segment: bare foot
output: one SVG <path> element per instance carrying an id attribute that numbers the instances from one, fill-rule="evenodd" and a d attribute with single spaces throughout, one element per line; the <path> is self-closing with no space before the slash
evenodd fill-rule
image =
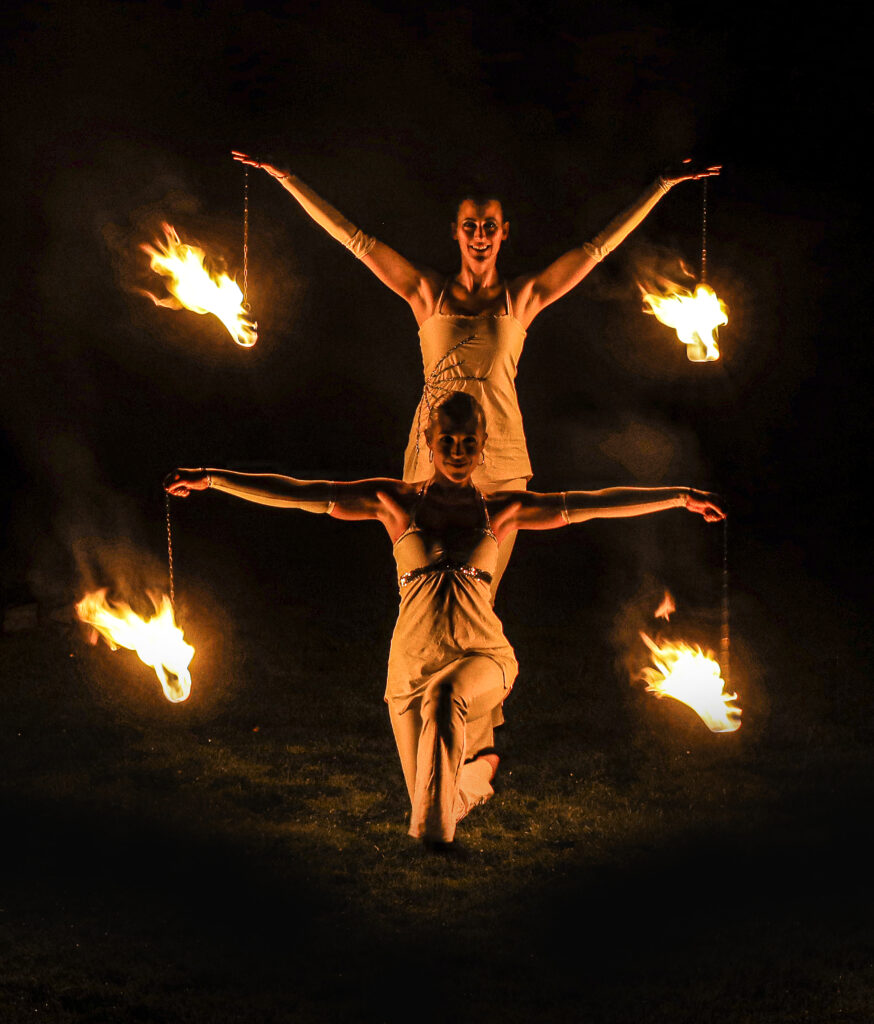
<path id="1" fill-rule="evenodd" d="M 490 781 L 494 779 L 500 762 L 500 757 L 495 753 L 491 753 L 487 754 L 481 755 L 481 759 L 487 762 L 491 767 Z"/>

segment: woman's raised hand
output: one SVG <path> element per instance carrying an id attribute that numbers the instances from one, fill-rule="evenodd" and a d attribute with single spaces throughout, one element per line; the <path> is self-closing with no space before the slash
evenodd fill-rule
<path id="1" fill-rule="evenodd" d="M 685 507 L 690 511 L 701 515 L 709 522 L 716 522 L 725 519 L 725 513 L 717 502 L 718 495 L 708 492 L 699 491 L 691 488 L 687 492 Z"/>
<path id="2" fill-rule="evenodd" d="M 177 497 L 188 497 L 191 492 L 208 489 L 211 485 L 211 480 L 209 474 L 205 468 L 199 469 L 178 469 L 165 477 L 163 485 L 166 492 Z"/>
<path id="3" fill-rule="evenodd" d="M 700 179 L 719 175 L 723 165 L 700 166 L 693 162 L 692 158 L 686 158 L 679 165 L 675 165 L 665 170 L 662 177 L 671 186 L 683 181 Z"/>
<path id="4" fill-rule="evenodd" d="M 230 151 L 233 159 L 246 165 L 265 170 L 269 174 L 275 178 L 283 178 L 288 176 L 288 172 L 277 168 L 271 164 L 262 162 L 240 151 Z"/>

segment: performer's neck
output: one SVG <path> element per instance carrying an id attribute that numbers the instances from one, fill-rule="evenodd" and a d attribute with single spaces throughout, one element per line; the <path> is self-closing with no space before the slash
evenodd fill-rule
<path id="1" fill-rule="evenodd" d="M 470 477 L 459 481 L 450 479 L 438 471 L 434 475 L 429 482 L 428 489 L 434 496 L 456 500 L 462 495 L 475 488 Z"/>
<path id="2" fill-rule="evenodd" d="M 496 264 L 492 263 L 489 267 L 472 267 L 464 263 L 454 279 L 467 291 L 473 295 L 481 291 L 496 288 L 500 283 L 500 277 L 497 270 Z"/>

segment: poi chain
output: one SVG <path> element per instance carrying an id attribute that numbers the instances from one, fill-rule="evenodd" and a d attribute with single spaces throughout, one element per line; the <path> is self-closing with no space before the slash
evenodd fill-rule
<path id="1" fill-rule="evenodd" d="M 171 605 L 175 615 L 175 587 L 171 523 L 170 496 L 168 492 L 164 489 L 165 511 L 167 540 L 168 560 L 169 593 Z"/>
<path id="2" fill-rule="evenodd" d="M 249 222 L 249 184 L 248 167 L 244 166 L 244 222 L 243 245 L 243 307 L 247 312 L 251 309 L 248 300 L 248 244 Z"/>

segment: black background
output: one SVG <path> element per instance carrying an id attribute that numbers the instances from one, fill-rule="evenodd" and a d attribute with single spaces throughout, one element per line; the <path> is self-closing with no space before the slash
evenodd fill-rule
<path id="1" fill-rule="evenodd" d="M 4 601 L 65 605 L 95 583 L 134 595 L 165 576 L 162 475 L 176 465 L 266 467 L 304 477 L 396 475 L 422 376 L 414 324 L 409 309 L 310 222 L 274 182 L 252 171 L 249 294 L 261 339 L 251 351 L 236 347 L 213 318 L 157 309 L 136 289 L 159 286 L 138 246 L 156 238 L 163 219 L 241 273 L 243 171 L 228 155 L 236 147 L 291 168 L 362 226 L 416 261 L 451 272 L 456 261 L 448 229 L 453 199 L 468 182 L 482 182 L 502 195 L 513 229 L 502 264 L 506 274 L 537 268 L 594 233 L 665 166 L 688 154 L 725 166 L 710 186 L 708 278 L 730 307 L 719 363 L 692 365 L 668 330 L 642 314 L 634 276 L 656 256 L 683 257 L 695 270 L 700 256 L 701 188 L 678 186 L 621 250 L 531 326 L 517 384 L 536 474 L 532 486 L 547 490 L 627 483 L 692 483 L 722 492 L 732 513 L 731 554 L 739 606 L 749 597 L 753 629 L 816 645 L 825 666 L 865 653 L 867 428 L 870 357 L 861 226 L 866 184 L 859 146 L 867 104 L 857 27 L 847 13 L 816 20 L 714 5 L 558 3 L 423 7 L 359 1 L 312 4 L 37 3 L 11 8 L 4 54 L 5 205 L 2 406 L 7 484 Z M 180 583 L 196 578 L 264 603 L 309 601 L 328 614 L 345 585 L 351 602 L 374 590 L 393 604 L 388 546 L 375 529 L 288 518 L 218 500 L 175 506 Z M 687 591 L 699 604 L 718 601 L 721 541 L 686 522 L 670 527 L 593 528 L 587 538 L 522 538 L 503 597 L 506 623 L 577 584 L 597 551 L 598 577 L 581 596 L 617 608 L 647 578 Z"/>
<path id="2" fill-rule="evenodd" d="M 729 509 L 733 675 L 745 726 L 731 737 L 664 729 L 665 705 L 645 708 L 649 731 L 628 732 L 631 676 L 640 669 L 631 648 L 665 586 L 678 596 L 678 628 L 716 646 L 722 598 L 723 530 L 681 513 L 520 537 L 497 606 L 522 663 L 503 777 L 527 808 L 526 757 L 545 767 L 545 791 L 593 764 L 602 745 L 624 770 L 654 784 L 640 819 L 652 825 L 663 785 L 676 812 L 669 773 L 694 749 L 679 778 L 714 778 L 732 809 L 728 827 L 697 843 L 676 826 L 680 860 L 703 880 L 712 863 L 734 888 L 729 908 L 683 897 L 671 853 L 610 839 L 618 875 L 580 868 L 578 896 L 513 878 L 514 835 L 499 835 L 483 859 L 511 879 L 465 982 L 469 1000 L 491 964 L 501 1013 L 523 1020 L 536 999 L 594 984 L 608 1008 L 621 984 L 602 964 L 631 964 L 630 977 L 647 976 L 646 948 L 692 949 L 691 1004 L 707 986 L 707 956 L 721 960 L 715 978 L 741 973 L 737 1017 L 763 1002 L 755 987 L 768 971 L 775 1022 L 803 1004 L 806 981 L 836 1007 L 855 970 L 868 970 L 870 659 L 867 485 L 871 356 L 867 264 L 861 224 L 869 187 L 862 142 L 870 107 L 860 24 L 848 4 L 803 15 L 797 6 L 562 2 L 422 5 L 344 0 L 292 4 L 48 2 L 6 6 L 2 65 L 4 330 L 0 388 L 5 488 L 2 593 L 6 609 L 38 601 L 44 631 L 4 640 L 3 699 L 8 923 L 21 1005 L 39 1005 L 54 984 L 47 962 L 96 988 L 70 936 L 100 925 L 88 955 L 122 967 L 165 999 L 163 922 L 190 916 L 196 977 L 215 972 L 181 1007 L 227 998 L 226 958 L 240 949 L 247 1020 L 290 1004 L 247 972 L 262 942 L 302 927 L 301 991 L 381 992 L 386 962 L 413 986 L 428 936 L 373 944 L 360 963 L 356 929 L 338 912 L 310 943 L 306 909 L 271 880 L 300 872 L 297 889 L 371 912 L 361 861 L 330 844 L 327 801 L 309 840 L 274 842 L 278 874 L 257 867 L 273 819 L 261 804 L 261 757 L 279 772 L 296 736 L 305 762 L 341 732 L 356 780 L 394 754 L 378 701 L 396 594 L 388 542 L 379 527 L 276 512 L 215 495 L 172 504 L 178 611 L 196 651 L 193 700 L 173 707 L 129 679 L 130 706 L 111 703 L 125 674 L 101 647 L 87 655 L 78 630 L 58 625 L 86 589 L 104 585 L 141 607 L 146 587 L 167 587 L 163 475 L 176 466 L 226 466 L 336 479 L 396 474 L 423 376 L 411 311 L 308 219 L 274 181 L 251 171 L 249 295 L 261 335 L 254 349 L 237 348 L 214 318 L 156 308 L 138 289 L 160 287 L 140 249 L 167 220 L 241 277 L 244 174 L 228 153 L 236 147 L 294 170 L 355 222 L 414 260 L 450 273 L 458 263 L 448 226 L 459 191 L 476 182 L 502 196 L 512 229 L 500 264 L 507 275 L 538 268 L 595 233 L 666 166 L 689 154 L 725 168 L 709 185 L 708 278 L 730 309 L 719 362 L 692 365 L 670 331 L 643 314 L 635 278 L 656 260 L 700 260 L 701 185 L 678 185 L 621 249 L 531 325 L 517 383 L 535 474 L 532 487 L 548 490 L 628 484 L 693 484 L 721 492 Z M 214 816 L 169 828 L 166 849 L 204 833 L 168 893 L 137 895 L 130 860 L 150 879 L 168 805 L 158 761 L 172 747 L 171 774 L 192 750 L 224 781 L 222 759 L 204 752 L 219 729 L 229 750 L 252 743 L 252 788 L 233 827 L 255 822 L 250 844 L 222 852 Z M 457 964 L 456 888 L 425 888 L 446 964 Z M 92 776 L 108 764 L 122 781 L 103 801 Z M 587 968 L 564 935 L 578 930 L 597 953 Z M 688 971 L 680 959 L 669 979 L 682 1006 Z M 210 785 L 194 778 L 195 807 L 209 807 Z M 407 847 L 382 872 L 406 877 Z M 720 758 L 747 758 L 735 784 Z M 173 945 L 165 956 L 187 971 L 187 954 Z M 694 834 L 701 801 L 682 820 Z M 799 984 L 783 1015 L 784 987 Z M 580 1020 L 575 994 L 564 1019 Z"/>

